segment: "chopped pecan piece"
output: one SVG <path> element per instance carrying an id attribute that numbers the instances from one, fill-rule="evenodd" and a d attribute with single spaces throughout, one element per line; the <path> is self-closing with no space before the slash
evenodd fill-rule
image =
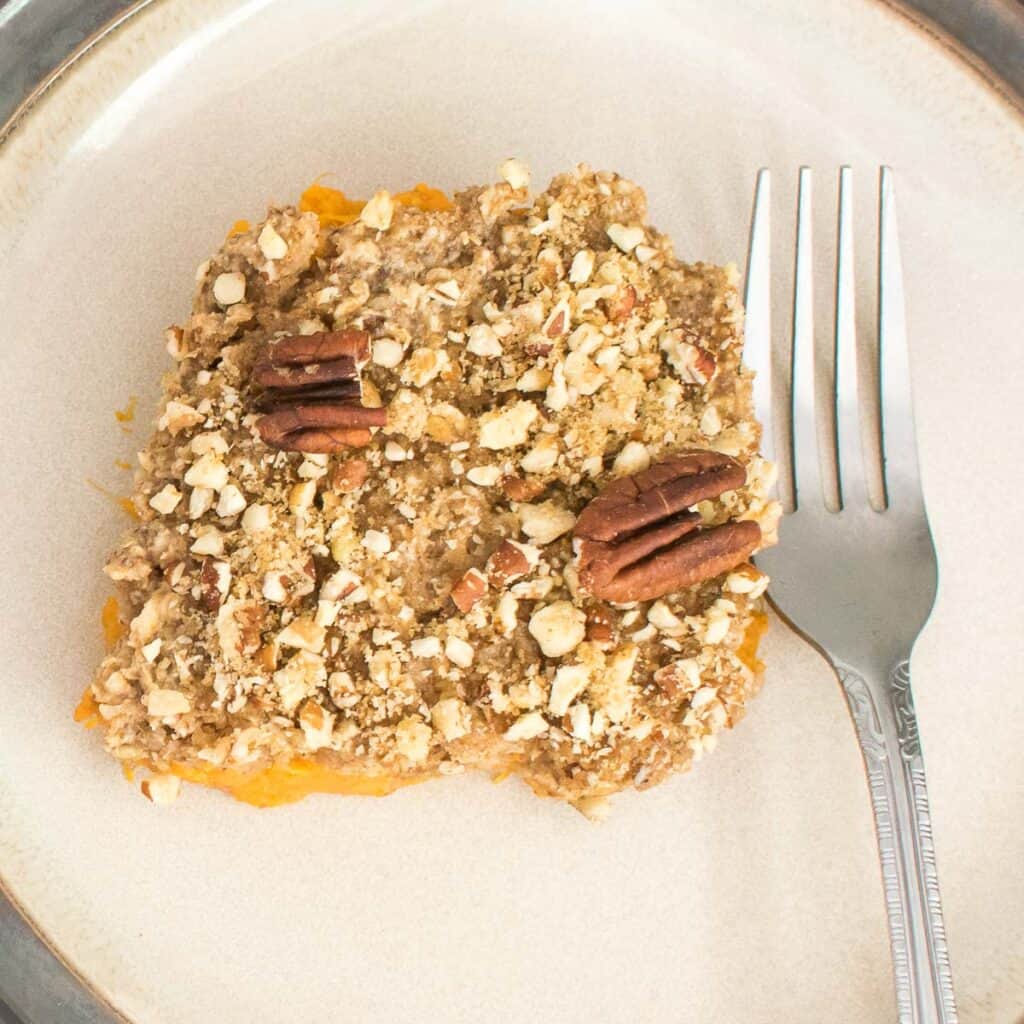
<path id="1" fill-rule="evenodd" d="M 585 627 L 586 631 L 585 638 L 589 641 L 597 643 L 607 643 L 612 641 L 615 635 L 613 614 L 607 606 L 602 604 L 592 607 L 587 611 Z"/>
<path id="2" fill-rule="evenodd" d="M 501 481 L 501 487 L 503 492 L 510 500 L 522 502 L 529 501 L 538 496 L 546 489 L 547 485 L 544 481 L 536 477 L 526 479 L 513 475 L 505 475 Z"/>
<path id="3" fill-rule="evenodd" d="M 555 339 L 567 333 L 570 325 L 570 315 L 568 305 L 563 301 L 555 305 L 542 329 L 545 336 Z"/>
<path id="4" fill-rule="evenodd" d="M 255 655 L 255 660 L 262 669 L 267 672 L 274 672 L 277 668 L 278 647 L 276 643 L 268 643 L 259 647 Z"/>
<path id="5" fill-rule="evenodd" d="M 673 662 L 655 671 L 652 678 L 655 685 L 669 698 L 675 698 L 680 691 L 678 670 Z"/>
<path id="6" fill-rule="evenodd" d="M 539 554 L 535 548 L 505 539 L 489 556 L 482 572 L 476 568 L 470 568 L 455 582 L 450 593 L 451 600 L 458 610 L 465 613 L 484 597 L 490 586 L 501 588 L 527 575 L 536 566 Z"/>
<path id="7" fill-rule="evenodd" d="M 200 577 L 200 603 L 205 610 L 213 612 L 218 610 L 227 591 L 230 577 L 230 571 L 227 563 L 210 558 L 205 558 L 201 564 Z"/>
<path id="8" fill-rule="evenodd" d="M 367 479 L 369 467 L 363 459 L 350 459 L 340 464 L 335 468 L 331 480 L 333 489 L 340 493 L 349 493 L 359 488 Z"/>
<path id="9" fill-rule="evenodd" d="M 714 377 L 717 366 L 715 358 L 708 350 L 693 342 L 684 342 L 680 344 L 673 364 L 680 378 L 684 383 L 705 385 Z"/>
<path id="10" fill-rule="evenodd" d="M 584 509 L 575 526 L 581 584 L 598 598 L 619 603 L 650 600 L 718 575 L 744 562 L 761 543 L 760 526 L 750 521 L 733 521 L 713 528 L 701 528 L 701 519 L 691 506 L 742 486 L 746 478 L 745 468 L 736 460 L 714 451 L 684 451 L 637 474 L 614 481 Z"/>
<path id="11" fill-rule="evenodd" d="M 612 296 L 602 300 L 602 307 L 608 319 L 613 322 L 617 322 L 627 319 L 635 306 L 637 299 L 636 289 L 631 284 L 621 288 Z"/>
<path id="12" fill-rule="evenodd" d="M 521 546 L 505 539 L 489 558 L 486 566 L 490 582 L 497 587 L 501 587 L 522 577 L 530 572 L 536 559 L 532 562 Z"/>
<path id="13" fill-rule="evenodd" d="M 489 586 L 486 577 L 475 568 L 471 568 L 456 582 L 451 591 L 451 599 L 460 612 L 466 613 L 484 596 Z"/>
<path id="14" fill-rule="evenodd" d="M 386 409 L 364 407 L 361 403 L 362 393 L 359 370 L 369 357 L 370 341 L 367 331 L 343 330 L 287 338 L 271 343 L 265 355 L 253 368 L 252 383 L 261 389 L 252 406 L 264 414 L 257 422 L 257 429 L 263 441 L 271 447 L 313 453 L 328 453 L 345 448 L 365 446 L 371 439 L 370 428 L 386 425 Z"/>

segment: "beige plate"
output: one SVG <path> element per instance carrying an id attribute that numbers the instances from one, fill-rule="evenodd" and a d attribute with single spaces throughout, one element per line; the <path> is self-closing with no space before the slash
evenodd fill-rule
<path id="1" fill-rule="evenodd" d="M 540 179 L 580 159 L 621 170 L 648 186 L 656 222 L 673 233 L 684 256 L 722 261 L 741 256 L 754 169 L 769 163 L 784 194 L 802 161 L 817 167 L 824 225 L 835 165 L 851 161 L 860 181 L 858 216 L 870 221 L 869 185 L 881 160 L 897 168 L 928 497 L 942 562 L 941 600 L 914 662 L 952 953 L 964 1022 L 1009 1022 L 1024 1003 L 1024 779 L 1021 562 L 1013 525 L 1024 502 L 1021 343 L 1024 134 L 1021 117 L 959 60 L 886 6 L 863 0 L 688 0 L 679 3 L 179 2 L 153 5 L 96 48 L 41 100 L 0 150 L 0 307 L 3 324 L 2 422 L 4 503 L 0 747 L 0 858 L 4 883 L 68 960 L 134 1022 L 497 1021 L 890 1021 L 894 1014 L 880 883 L 860 759 L 839 690 L 815 654 L 777 624 L 768 642 L 769 684 L 742 725 L 698 771 L 648 794 L 621 796 L 609 823 L 596 828 L 568 808 L 536 800 L 519 785 L 468 777 L 412 789 L 381 801 L 321 798 L 263 813 L 195 789 L 169 810 L 141 800 L 69 714 L 101 651 L 96 618 L 107 589 L 98 570 L 121 525 L 116 507 L 88 481 L 124 493 L 130 478 L 113 464 L 143 443 L 163 367 L 162 328 L 186 312 L 193 269 L 238 217 L 258 217 L 268 199 L 288 200 L 324 170 L 357 192 L 424 179 L 445 188 L 486 179 L 509 152 L 528 158 Z M 122 431 L 112 413 L 138 394 L 140 415 Z"/>

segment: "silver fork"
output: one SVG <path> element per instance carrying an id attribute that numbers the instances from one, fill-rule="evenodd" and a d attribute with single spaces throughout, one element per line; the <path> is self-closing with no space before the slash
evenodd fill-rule
<path id="1" fill-rule="evenodd" d="M 861 438 L 857 378 L 851 168 L 840 168 L 835 291 L 835 403 L 840 506 L 835 512 L 826 506 L 815 416 L 814 329 L 810 168 L 800 169 L 792 329 L 792 436 L 784 446 L 792 457 L 795 508 L 782 522 L 782 543 L 756 557 L 771 579 L 770 596 L 777 610 L 828 659 L 841 682 L 856 729 L 870 785 L 885 894 L 900 1024 L 955 1024 L 957 1018 L 940 901 L 923 762 L 910 684 L 910 651 L 931 611 L 937 586 L 937 565 L 921 490 L 912 411 L 902 275 L 896 230 L 892 171 L 882 167 L 879 184 L 878 273 L 878 330 L 885 502 L 881 511 L 871 505 Z M 755 405 L 764 428 L 763 449 L 767 458 L 775 460 L 772 423 L 770 279 L 770 171 L 759 172 L 752 219 L 746 288 L 746 361 L 755 371 Z"/>

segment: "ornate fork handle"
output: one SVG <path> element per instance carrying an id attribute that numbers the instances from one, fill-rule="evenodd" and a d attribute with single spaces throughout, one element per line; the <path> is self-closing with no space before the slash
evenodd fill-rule
<path id="1" fill-rule="evenodd" d="M 873 805 L 889 923 L 899 1024 L 958 1024 L 941 907 L 924 768 L 911 689 L 908 660 L 900 660 L 888 673 L 864 674 L 847 664 L 835 663 L 854 720 L 867 771 Z"/>

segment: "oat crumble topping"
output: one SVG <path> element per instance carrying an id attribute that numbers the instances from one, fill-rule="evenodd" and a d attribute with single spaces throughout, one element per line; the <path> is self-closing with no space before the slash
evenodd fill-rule
<path id="1" fill-rule="evenodd" d="M 617 174 L 576 167 L 531 199 L 529 167 L 508 159 L 496 184 L 460 192 L 449 209 L 417 209 L 379 190 L 350 224 L 321 224 L 316 214 L 285 207 L 229 239 L 199 270 L 192 316 L 166 336 L 174 360 L 156 432 L 140 455 L 134 504 L 140 517 L 106 566 L 129 612 L 130 629 L 103 662 L 91 687 L 108 749 L 120 761 L 152 769 L 146 795 L 162 803 L 178 794 L 175 765 L 255 770 L 298 756 L 366 775 L 419 776 L 473 769 L 520 775 L 540 794 L 564 797 L 596 817 L 602 797 L 627 786 L 651 786 L 713 748 L 718 731 L 737 722 L 761 678 L 754 652 L 766 578 L 749 564 L 656 600 L 618 606 L 595 600 L 580 587 L 571 535 L 578 514 L 610 480 L 640 472 L 681 449 L 708 449 L 733 456 L 747 469 L 746 484 L 696 507 L 704 524 L 753 519 L 772 544 L 779 510 L 766 496 L 773 468 L 760 459 L 747 370 L 741 365 L 742 321 L 734 268 L 680 263 L 666 237 L 647 224 L 644 192 Z M 362 370 L 363 404 L 387 409 L 387 423 L 366 447 L 328 455 L 274 450 L 260 439 L 248 401 L 251 369 L 270 341 L 342 329 L 364 329 L 371 337 L 370 360 Z"/>

